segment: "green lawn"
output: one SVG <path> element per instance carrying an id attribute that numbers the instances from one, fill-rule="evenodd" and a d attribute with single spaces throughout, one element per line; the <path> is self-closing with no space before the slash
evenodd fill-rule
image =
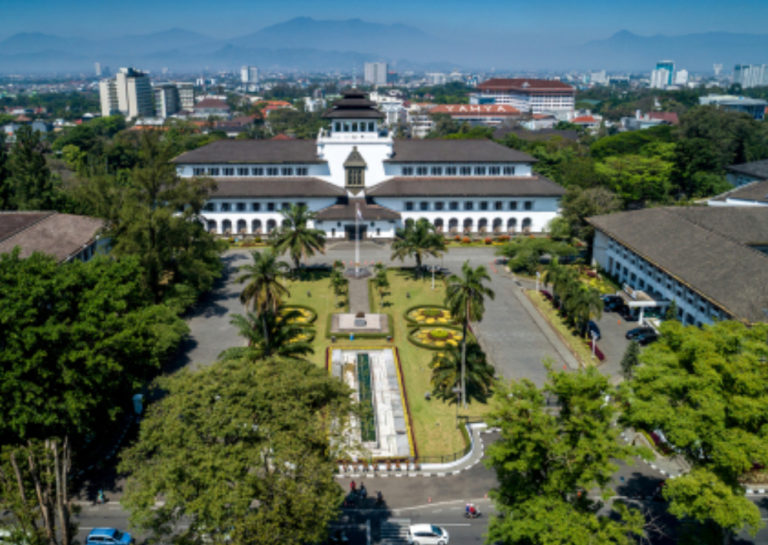
<path id="1" fill-rule="evenodd" d="M 464 448 L 465 442 L 462 434 L 456 426 L 456 407 L 433 398 L 427 402 L 424 394 L 431 391 L 429 363 L 433 355 L 432 351 L 417 347 L 407 340 L 408 325 L 404 317 L 405 310 L 413 306 L 426 304 L 443 305 L 444 285 L 441 279 L 436 279 L 435 290 L 431 290 L 431 276 L 427 275 L 422 279 L 415 278 L 411 270 L 389 269 L 388 274 L 390 287 L 381 307 L 378 293 L 374 293 L 372 312 L 383 312 L 391 315 L 394 323 L 394 341 L 390 344 L 384 339 L 360 339 L 352 342 L 345 338 L 339 338 L 334 346 L 363 347 L 396 346 L 399 351 L 414 428 L 414 433 L 420 456 L 432 457 L 451 454 Z M 309 359 L 318 365 L 324 366 L 326 350 L 331 341 L 324 336 L 329 313 L 342 311 L 344 307 L 339 307 L 330 285 L 328 274 L 315 273 L 312 277 L 286 283 L 291 295 L 285 303 L 305 305 L 313 308 L 318 316 L 314 324 L 316 334 L 312 344 L 315 352 Z M 459 414 L 474 417 L 483 416 L 489 407 L 475 402 L 465 411 L 459 410 Z"/>
<path id="2" fill-rule="evenodd" d="M 434 398 L 429 401 L 425 400 L 425 393 L 431 391 L 429 362 L 435 352 L 417 347 L 407 340 L 408 325 L 404 317 L 405 310 L 415 305 L 442 305 L 444 298 L 444 285 L 441 279 L 436 279 L 435 290 L 431 290 L 431 276 L 427 275 L 422 279 L 416 279 L 411 270 L 389 269 L 388 278 L 390 283 L 389 294 L 384 300 L 384 306 L 380 307 L 379 296 L 375 293 L 374 312 L 387 312 L 392 315 L 395 323 L 394 336 L 395 343 L 399 350 L 411 412 L 414 424 L 414 431 L 419 451 L 422 456 L 437 456 L 450 454 L 465 447 L 464 439 L 455 425 L 456 417 L 456 405 L 450 405 Z M 475 402 L 469 405 L 467 412 L 459 409 L 459 413 L 474 417 L 481 416 L 488 410 L 488 405 L 480 405 Z"/>

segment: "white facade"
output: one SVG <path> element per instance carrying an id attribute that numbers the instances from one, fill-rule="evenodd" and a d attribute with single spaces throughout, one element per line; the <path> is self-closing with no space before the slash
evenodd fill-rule
<path id="1" fill-rule="evenodd" d="M 665 89 L 669 85 L 669 81 L 671 77 L 671 72 L 665 68 L 660 68 L 652 71 L 650 81 L 650 87 L 656 89 Z"/>
<path id="2" fill-rule="evenodd" d="M 103 118 L 111 115 L 120 113 L 119 105 L 118 101 L 116 83 L 114 79 L 102 79 L 99 83 L 101 114 Z"/>
<path id="3" fill-rule="evenodd" d="M 138 117 L 152 117 L 154 113 L 154 96 L 148 75 L 132 68 L 121 68 L 114 79 L 105 79 L 100 82 L 100 98 L 102 115 L 112 115 L 104 112 L 120 113 L 130 119 Z"/>
<path id="4" fill-rule="evenodd" d="M 377 86 L 382 86 L 387 84 L 387 63 L 383 62 L 368 62 L 364 64 L 364 83 Z"/>
<path id="5" fill-rule="evenodd" d="M 675 301 L 678 311 L 678 319 L 688 325 L 712 324 L 715 320 L 730 319 L 726 312 L 687 286 L 681 281 L 662 270 L 599 230 L 595 231 L 593 258 L 603 269 L 617 278 L 620 283 L 629 285 L 633 289 L 643 291 L 652 296 L 662 307 L 666 307 L 670 301 Z"/>
<path id="6" fill-rule="evenodd" d="M 176 85 L 178 91 L 180 106 L 182 110 L 189 111 L 193 111 L 195 104 L 195 92 L 193 83 L 181 82 L 177 82 Z"/>
<path id="7" fill-rule="evenodd" d="M 163 84 L 154 87 L 155 112 L 158 117 L 165 119 L 178 112 L 181 108 L 178 89 L 174 84 Z"/>
<path id="8" fill-rule="evenodd" d="M 760 65 L 754 65 L 743 64 L 739 65 L 735 65 L 734 70 L 733 82 L 741 85 L 743 89 L 768 85 L 768 65 L 764 64 Z"/>

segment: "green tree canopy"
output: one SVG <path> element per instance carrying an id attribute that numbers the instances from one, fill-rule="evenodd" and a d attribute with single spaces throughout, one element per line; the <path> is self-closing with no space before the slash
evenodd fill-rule
<path id="1" fill-rule="evenodd" d="M 11 192 L 10 207 L 21 210 L 56 210 L 63 202 L 63 195 L 60 190 L 58 180 L 52 176 L 44 155 L 44 146 L 39 132 L 32 130 L 30 126 L 24 124 L 15 132 L 16 142 L 12 147 L 8 162 L 9 178 Z"/>
<path id="2" fill-rule="evenodd" d="M 391 259 L 403 260 L 408 257 L 413 257 L 416 262 L 417 271 L 421 273 L 423 258 L 428 255 L 435 257 L 441 256 L 445 250 L 445 241 L 442 235 L 436 232 L 434 227 L 427 219 L 421 218 L 417 221 L 407 220 L 404 227 L 396 230 L 396 237 L 391 246 L 392 250 Z"/>
<path id="3" fill-rule="evenodd" d="M 260 315 L 249 311 L 245 316 L 238 314 L 234 314 L 230 322 L 237 328 L 239 333 L 248 343 L 246 347 L 235 347 L 225 350 L 220 356 L 221 360 L 244 359 L 253 362 L 273 356 L 279 356 L 289 358 L 299 358 L 314 352 L 309 340 L 315 333 L 311 327 L 300 325 L 294 321 L 302 315 L 297 311 L 287 311 L 283 308 L 278 308 L 277 312 L 264 311 Z M 264 333 L 265 326 L 267 333 L 266 337 Z"/>
<path id="4" fill-rule="evenodd" d="M 286 210 L 280 210 L 284 219 L 282 225 L 275 233 L 270 242 L 278 253 L 288 253 L 294 264 L 294 272 L 298 271 L 302 258 L 312 256 L 317 252 L 324 253 L 325 233 L 321 230 L 308 227 L 308 222 L 315 219 L 315 213 L 309 211 L 305 204 L 293 204 Z"/>
<path id="5" fill-rule="evenodd" d="M 432 369 L 431 382 L 433 388 L 432 393 L 438 398 L 451 403 L 457 403 L 458 399 L 454 390 L 460 383 L 462 354 L 459 348 L 454 347 L 447 350 L 436 353 L 432 360 L 430 365 Z M 475 400 L 481 403 L 486 403 L 492 392 L 492 387 L 495 380 L 495 370 L 488 362 L 484 353 L 476 342 L 472 342 L 467 345 L 466 352 L 466 393 L 468 402 Z"/>
<path id="6" fill-rule="evenodd" d="M 220 362 L 196 372 L 185 371 L 157 382 L 166 393 L 162 400 L 149 407 L 136 443 L 124 453 L 120 469 L 129 474 L 123 504 L 130 510 L 132 523 L 159 538 L 184 538 L 191 543 L 225 543 L 278 545 L 319 543 L 327 534 L 327 524 L 337 516 L 343 493 L 334 476 L 344 425 L 351 408 L 349 388 L 317 367 L 307 362 L 267 359 L 255 365 L 234 361 Z M 185 520 L 189 529 L 180 529 L 173 524 Z M 157 496 L 165 499 L 161 507 L 156 505 Z"/>
<path id="7" fill-rule="evenodd" d="M 764 364 L 768 356 L 768 324 L 757 324 L 749 327 L 736 322 L 719 322 L 701 329 L 672 321 L 663 323 L 660 340 L 644 350 L 626 393 L 628 406 L 625 416 L 627 423 L 645 430 L 662 430 L 669 441 L 697 470 L 677 478 L 667 491 L 673 513 L 694 518 L 702 524 L 718 526 L 725 535 L 744 526 L 754 530 L 759 524 L 759 514 L 756 507 L 746 499 L 739 478 L 756 464 L 768 465 L 768 367 Z M 722 509 L 723 504 L 731 505 L 732 513 Z M 733 520 L 733 513 L 739 513 L 739 520 Z"/>
<path id="8" fill-rule="evenodd" d="M 494 406 L 487 423 L 500 428 L 501 438 L 488 447 L 488 465 L 496 471 L 499 486 L 491 492 L 498 514 L 490 519 L 489 541 L 520 545 L 569 544 L 633 544 L 642 533 L 643 515 L 620 504 L 612 505 L 617 517 L 596 514 L 598 503 L 588 496 L 588 491 L 597 491 L 604 496 L 610 495 L 609 483 L 617 467 L 615 460 L 627 460 L 638 451 L 618 440 L 619 431 L 612 423 L 617 413 L 617 404 L 613 401 L 614 391 L 607 378 L 591 367 L 586 370 L 570 373 L 550 371 L 547 383 L 542 390 L 526 379 L 496 386 Z M 547 399 L 554 399 L 559 410 L 548 410 Z"/>
<path id="9" fill-rule="evenodd" d="M 524 237 L 518 237 L 509 241 L 497 249 L 497 254 L 509 258 L 508 266 L 515 272 L 524 272 L 528 274 L 534 274 L 543 256 L 548 255 L 552 257 L 572 256 L 576 254 L 576 250 L 571 246 L 563 242 L 541 237 L 534 238 Z"/>

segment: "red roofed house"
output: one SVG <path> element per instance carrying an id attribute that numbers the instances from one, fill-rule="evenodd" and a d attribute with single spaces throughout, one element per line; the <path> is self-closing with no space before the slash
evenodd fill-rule
<path id="1" fill-rule="evenodd" d="M 521 112 L 513 106 L 505 104 L 441 104 L 430 109 L 429 115 L 442 114 L 449 115 L 453 119 L 460 122 L 466 122 L 473 126 L 479 125 L 494 126 L 500 125 L 508 119 L 520 117 Z"/>
<path id="2" fill-rule="evenodd" d="M 214 117 L 229 117 L 230 113 L 230 108 L 225 100 L 214 98 L 206 98 L 195 104 L 194 109 L 193 117 L 203 118 Z"/>
<path id="3" fill-rule="evenodd" d="M 575 125 L 577 125 L 591 130 L 599 128 L 602 121 L 602 116 L 586 115 L 582 115 L 573 118 L 570 122 Z"/>
<path id="4" fill-rule="evenodd" d="M 524 78 L 505 79 L 499 78 L 493 78 L 477 85 L 478 92 L 470 94 L 470 103 L 475 104 L 508 104 L 525 113 L 573 113 L 575 101 L 575 88 L 560 81 Z"/>

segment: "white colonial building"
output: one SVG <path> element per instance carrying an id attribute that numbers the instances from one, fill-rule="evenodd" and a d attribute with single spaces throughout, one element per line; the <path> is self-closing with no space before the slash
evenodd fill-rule
<path id="1" fill-rule="evenodd" d="M 294 203 L 303 203 L 316 214 L 315 226 L 324 230 L 328 238 L 351 238 L 355 236 L 355 217 L 360 210 L 360 236 L 364 238 L 393 238 L 396 229 L 409 219 L 427 218 L 442 233 L 490 233 L 543 232 L 558 212 L 560 198 L 565 191 L 558 184 L 532 172 L 533 157 L 487 140 L 395 140 L 381 124 L 384 115 L 361 93 L 351 90 L 324 115 L 331 127 L 320 131 L 317 140 L 222 140 L 183 154 L 173 160 L 181 177 L 204 176 L 213 178 L 218 184 L 205 208 L 203 220 L 209 230 L 218 234 L 262 235 L 281 225 L 281 211 Z"/>

